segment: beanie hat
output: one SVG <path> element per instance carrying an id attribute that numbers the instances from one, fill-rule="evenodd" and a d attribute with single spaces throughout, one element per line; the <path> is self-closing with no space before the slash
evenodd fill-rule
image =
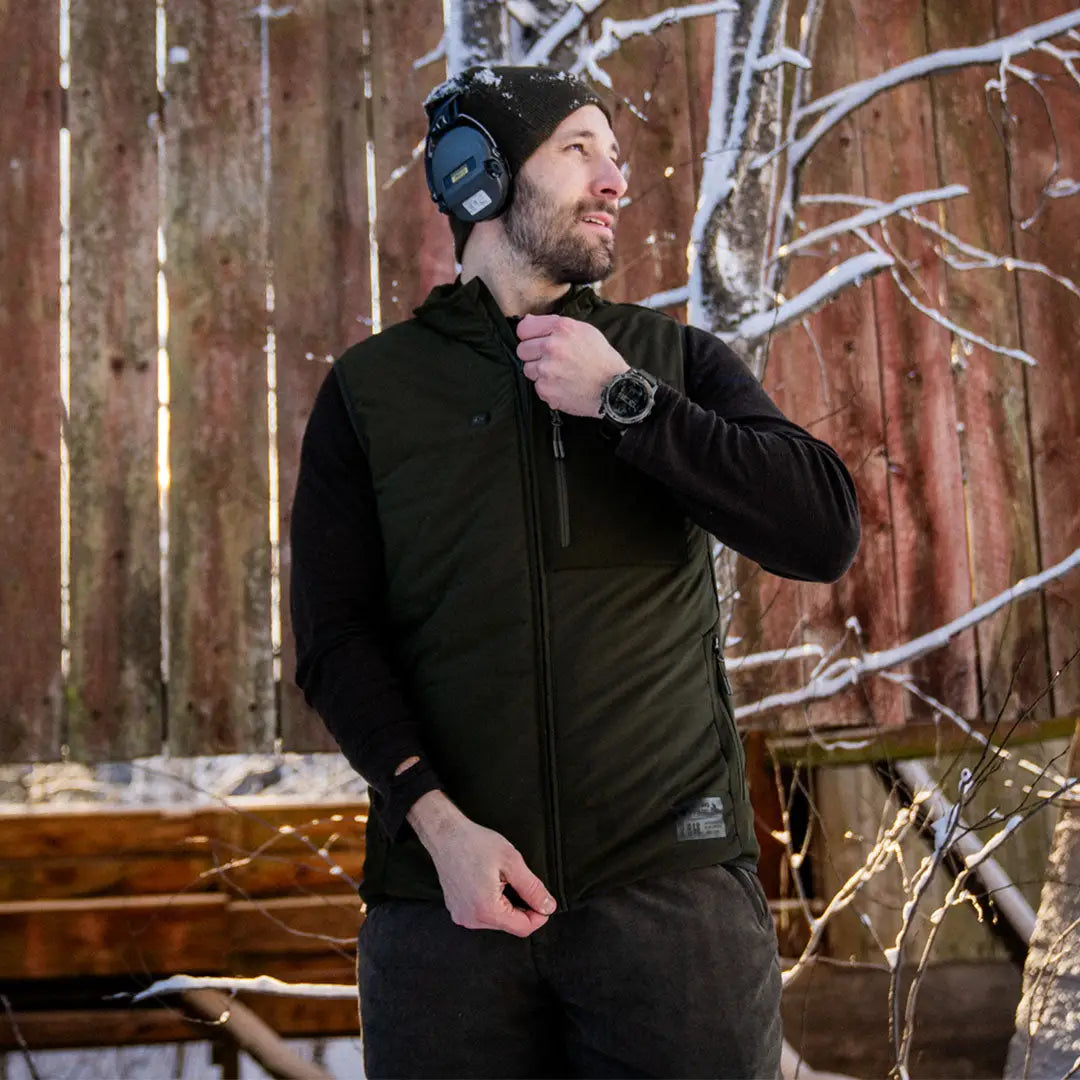
<path id="1" fill-rule="evenodd" d="M 590 104 L 599 107 L 610 123 L 611 115 L 607 106 L 594 89 L 581 79 L 554 68 L 514 66 L 483 67 L 475 66 L 435 87 L 424 103 L 429 122 L 442 104 L 455 93 L 460 94 L 459 111 L 472 117 L 488 131 L 506 161 L 512 179 L 535 150 L 550 137 L 564 119 L 579 108 Z M 454 237 L 455 257 L 460 263 L 472 225 L 450 215 L 450 226 Z"/>

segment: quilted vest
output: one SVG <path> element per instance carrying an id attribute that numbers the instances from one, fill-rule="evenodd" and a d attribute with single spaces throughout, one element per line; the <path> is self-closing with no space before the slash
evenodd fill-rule
<path id="1" fill-rule="evenodd" d="M 423 730 L 425 749 L 448 794 L 468 817 L 505 835 L 561 903 L 655 874 L 757 856 L 743 759 L 717 639 L 718 610 L 707 535 L 685 518 L 663 487 L 620 460 L 598 420 L 556 415 L 536 396 L 515 355 L 516 335 L 479 278 L 435 289 L 413 318 L 349 349 L 334 365 L 356 431 L 370 463 L 383 539 L 389 621 L 386 644 Z M 557 313 L 595 325 L 628 362 L 683 390 L 682 327 L 666 316 L 637 306 L 607 303 L 581 287 L 570 291 Z M 393 841 L 372 821 L 362 891 L 370 903 L 387 896 L 440 899 L 433 863 L 410 828 Z"/>

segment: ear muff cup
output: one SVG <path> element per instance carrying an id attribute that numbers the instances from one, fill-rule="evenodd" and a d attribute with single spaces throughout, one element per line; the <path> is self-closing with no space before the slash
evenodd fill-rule
<path id="1" fill-rule="evenodd" d="M 510 174 L 505 160 L 488 132 L 474 119 L 456 111 L 456 101 L 451 100 L 433 117 L 425 149 L 425 171 L 429 190 L 440 211 L 470 224 L 496 217 L 507 203 L 510 189 Z"/>

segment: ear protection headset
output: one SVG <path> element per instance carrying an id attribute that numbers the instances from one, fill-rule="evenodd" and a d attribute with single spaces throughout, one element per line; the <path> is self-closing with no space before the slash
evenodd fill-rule
<path id="1" fill-rule="evenodd" d="M 490 133 L 474 118 L 460 111 L 460 94 L 454 94 L 438 108 L 431 119 L 425 147 L 425 172 L 429 190 L 440 211 L 470 224 L 496 217 L 507 202 L 510 188 L 510 170 Z"/>

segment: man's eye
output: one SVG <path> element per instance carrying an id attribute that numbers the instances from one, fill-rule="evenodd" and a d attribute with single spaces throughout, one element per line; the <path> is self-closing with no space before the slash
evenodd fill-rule
<path id="1" fill-rule="evenodd" d="M 583 154 L 585 153 L 585 148 L 584 144 L 580 143 L 576 143 L 568 145 L 567 149 L 577 151 Z"/>

